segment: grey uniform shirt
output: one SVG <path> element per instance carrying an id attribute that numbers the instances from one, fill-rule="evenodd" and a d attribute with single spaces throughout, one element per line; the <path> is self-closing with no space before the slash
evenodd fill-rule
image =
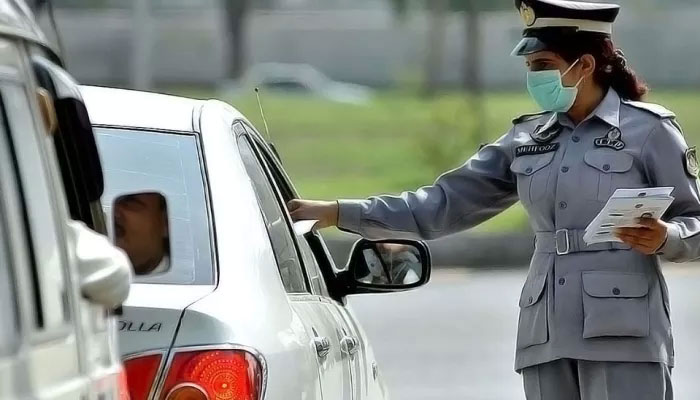
<path id="1" fill-rule="evenodd" d="M 433 185 L 396 196 L 380 196 L 362 200 L 339 200 L 339 227 L 371 239 L 390 238 L 433 239 L 470 228 L 490 218 L 520 200 L 528 213 L 531 226 L 536 235 L 535 251 L 521 295 L 515 370 L 562 358 L 602 361 L 662 362 L 672 366 L 674 357 L 668 294 L 657 256 L 647 256 L 620 243 L 607 243 L 587 246 L 582 239 L 584 229 L 617 188 L 640 188 L 658 186 L 673 186 L 675 201 L 663 219 L 670 223 L 668 238 L 660 252 L 667 259 L 678 262 L 700 258 L 700 199 L 696 180 L 684 167 L 688 147 L 671 112 L 657 105 L 622 100 L 612 88 L 589 118 L 575 126 L 566 115 L 549 113 L 518 118 L 508 133 L 482 149 L 462 166 L 439 177 Z"/>

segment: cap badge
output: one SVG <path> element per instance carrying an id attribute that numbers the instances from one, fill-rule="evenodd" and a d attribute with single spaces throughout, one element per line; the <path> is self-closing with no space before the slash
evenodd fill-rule
<path id="1" fill-rule="evenodd" d="M 531 26 L 535 23 L 536 17 L 534 10 L 529 6 L 523 2 L 521 5 L 520 12 L 522 18 L 526 26 L 530 27 Z"/>

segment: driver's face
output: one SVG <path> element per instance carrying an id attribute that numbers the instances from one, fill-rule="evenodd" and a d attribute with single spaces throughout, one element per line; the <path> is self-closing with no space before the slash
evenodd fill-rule
<path id="1" fill-rule="evenodd" d="M 147 274 L 155 268 L 166 254 L 167 250 L 166 245 L 168 238 L 168 222 L 165 201 L 161 194 L 154 193 L 147 193 L 122 196 L 115 202 L 114 213 L 116 244 L 127 253 L 137 274 Z"/>

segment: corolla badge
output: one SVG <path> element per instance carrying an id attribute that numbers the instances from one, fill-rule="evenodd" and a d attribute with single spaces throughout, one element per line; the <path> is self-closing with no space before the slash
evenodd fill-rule
<path id="1" fill-rule="evenodd" d="M 119 320 L 119 332 L 160 332 L 162 326 L 162 322 L 138 322 L 123 320 Z"/>

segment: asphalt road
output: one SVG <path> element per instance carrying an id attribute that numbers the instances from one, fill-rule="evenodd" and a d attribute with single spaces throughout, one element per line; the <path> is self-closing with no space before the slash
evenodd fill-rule
<path id="1" fill-rule="evenodd" d="M 363 325 L 373 345 L 381 371 L 394 400 L 448 400 L 452 399 L 485 400 L 524 400 L 520 376 L 513 372 L 513 367 L 517 313 L 517 300 L 527 270 L 489 270 L 448 269 L 435 271 L 431 284 L 414 292 L 386 295 L 359 296 L 351 299 L 350 304 Z M 668 265 L 664 267 L 670 291 L 676 348 L 676 367 L 673 372 L 675 400 L 700 400 L 700 264 L 687 264 L 682 266 Z"/>

